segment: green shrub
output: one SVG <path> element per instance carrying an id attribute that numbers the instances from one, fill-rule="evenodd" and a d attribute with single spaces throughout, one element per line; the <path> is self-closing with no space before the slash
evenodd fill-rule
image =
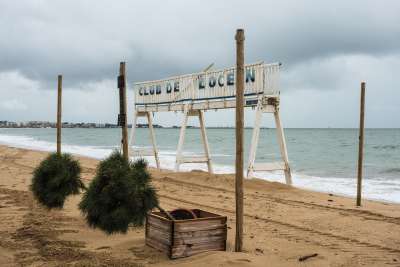
<path id="1" fill-rule="evenodd" d="M 155 189 L 150 185 L 151 177 L 147 170 L 147 162 L 141 159 L 133 163 L 128 162 L 117 150 L 107 158 L 100 162 L 97 168 L 95 177 L 89 186 L 80 203 L 79 207 L 89 225 L 94 228 L 98 228 L 109 234 L 116 233 L 126 233 L 128 229 L 129 225 L 136 226 L 142 226 L 145 218 L 148 211 L 158 206 L 158 200 Z"/>
<path id="2" fill-rule="evenodd" d="M 78 194 L 80 190 L 84 188 L 84 185 L 80 177 L 81 169 L 79 162 L 73 159 L 71 155 L 65 153 L 60 155 L 56 153 L 52 153 L 40 163 L 40 165 L 34 170 L 33 175 L 32 183 L 30 187 L 37 201 L 50 209 L 53 208 L 62 208 L 67 197 L 72 194 Z"/>

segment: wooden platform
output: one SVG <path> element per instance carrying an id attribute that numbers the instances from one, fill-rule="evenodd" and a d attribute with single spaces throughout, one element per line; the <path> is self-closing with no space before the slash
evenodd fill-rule
<path id="1" fill-rule="evenodd" d="M 227 217 L 197 209 L 192 210 L 199 218 L 186 220 L 171 220 L 159 212 L 154 212 L 148 213 L 146 223 L 146 245 L 166 253 L 172 259 L 186 257 L 206 251 L 226 251 L 227 227 Z"/>

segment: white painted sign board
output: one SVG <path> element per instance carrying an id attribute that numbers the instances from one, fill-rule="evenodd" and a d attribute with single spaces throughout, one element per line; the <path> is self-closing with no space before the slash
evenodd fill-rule
<path id="1" fill-rule="evenodd" d="M 235 67 L 220 70 L 203 72 L 172 77 L 166 79 L 136 83 L 134 84 L 135 96 L 135 105 L 136 109 L 140 109 L 154 107 L 169 106 L 209 102 L 222 102 L 231 100 L 235 100 L 235 94 L 236 90 L 235 83 Z M 252 106 L 252 100 L 257 99 L 259 95 L 279 97 L 279 79 L 280 63 L 269 64 L 259 63 L 255 64 L 250 64 L 245 66 L 245 94 L 246 106 Z M 216 106 L 211 105 L 209 109 L 233 107 L 221 105 Z M 208 109 L 206 105 L 203 105 L 204 109 Z"/>

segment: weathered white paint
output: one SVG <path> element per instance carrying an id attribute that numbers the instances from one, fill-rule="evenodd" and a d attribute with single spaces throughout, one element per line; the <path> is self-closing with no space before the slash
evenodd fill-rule
<path id="1" fill-rule="evenodd" d="M 151 113 L 156 112 L 180 111 L 185 114 L 181 126 L 176 158 L 175 170 L 179 171 L 180 165 L 186 163 L 206 163 L 210 174 L 213 171 L 203 112 L 207 110 L 227 109 L 236 107 L 235 93 L 236 89 L 234 84 L 228 85 L 228 78 L 232 80 L 232 75 L 235 75 L 235 68 L 230 68 L 213 71 L 210 67 L 202 72 L 178 76 L 160 80 L 136 83 L 134 84 L 135 94 L 135 110 L 132 125 L 136 127 L 137 116 L 147 116 L 148 120 L 153 148 L 153 152 L 147 153 L 155 156 L 158 169 L 159 167 L 158 153 L 152 124 Z M 247 177 L 253 177 L 254 172 L 280 170 L 284 171 L 287 185 L 292 183 L 284 134 L 279 115 L 279 100 L 280 96 L 279 83 L 280 63 L 268 64 L 261 63 L 250 64 L 245 66 L 248 75 L 245 90 L 245 107 L 256 107 L 256 115 L 251 144 L 249 158 Z M 255 163 L 260 132 L 262 113 L 273 113 L 277 130 L 277 137 L 283 162 L 267 163 Z M 183 157 L 183 149 L 187 124 L 189 116 L 199 117 L 202 140 L 204 147 L 204 155 L 187 157 Z M 132 127 L 131 146 L 134 142 L 135 127 Z M 204 87 L 199 85 L 205 80 Z M 214 77 L 216 82 L 214 86 Z M 142 155 L 146 153 L 141 151 Z"/>
<path id="2" fill-rule="evenodd" d="M 279 110 L 278 110 L 274 112 L 274 115 L 277 133 L 280 148 L 281 154 L 281 156 L 284 162 L 285 166 L 284 170 L 285 174 L 286 183 L 290 185 L 292 184 L 292 180 L 290 168 L 288 158 L 287 150 L 284 133 L 283 127 L 282 127 L 280 119 Z"/>
<path id="3" fill-rule="evenodd" d="M 189 106 L 186 106 L 184 113 L 184 117 L 180 132 L 179 140 L 178 144 L 176 160 L 175 171 L 179 171 L 180 165 L 186 163 L 206 163 L 208 168 L 209 173 L 213 173 L 213 169 L 212 166 L 209 146 L 206 131 L 203 112 L 202 110 L 189 110 Z M 186 129 L 189 116 L 194 116 L 199 118 L 201 134 L 202 136 L 202 140 L 204 148 L 204 155 L 198 156 L 183 157 L 183 149 Z"/>
<path id="4" fill-rule="evenodd" d="M 200 109 L 204 110 L 211 109 L 231 108 L 235 106 L 233 104 L 226 106 L 222 103 L 235 99 L 235 92 L 236 88 L 234 82 L 235 68 L 229 68 L 221 70 L 200 72 L 198 73 L 173 77 L 161 80 L 136 83 L 134 84 L 135 98 L 135 106 L 137 110 L 146 111 L 177 110 L 182 110 L 186 104 L 192 105 L 192 109 Z M 257 63 L 244 66 L 246 70 L 245 106 L 254 106 L 254 103 L 250 104 L 249 100 L 253 100 L 257 99 L 259 95 L 279 96 L 279 77 L 280 63 L 271 64 Z M 229 84 L 230 80 L 234 84 Z M 204 88 L 200 85 L 203 84 Z"/>
<path id="5" fill-rule="evenodd" d="M 254 172 L 261 171 L 273 171 L 280 170 L 284 171 L 286 184 L 291 185 L 292 183 L 290 167 L 289 165 L 287 151 L 284 134 L 284 131 L 280 121 L 279 112 L 279 102 L 277 98 L 273 99 L 273 101 L 269 103 L 270 98 L 264 98 L 258 102 L 256 113 L 255 124 L 254 123 L 253 133 L 249 156 L 249 160 L 247 173 L 247 177 L 249 178 L 254 176 Z M 255 163 L 256 156 L 256 152 L 259 140 L 259 136 L 261 124 L 262 113 L 273 113 L 275 120 L 277 137 L 283 162 L 261 163 Z"/>
<path id="6" fill-rule="evenodd" d="M 157 169 L 161 170 L 160 169 L 160 165 L 157 146 L 156 144 L 156 140 L 152 120 L 152 113 L 150 112 L 140 112 L 135 110 L 133 116 L 131 134 L 129 142 L 129 155 L 133 157 L 154 156 L 155 158 Z M 136 127 L 137 123 L 137 118 L 139 117 L 143 117 L 147 118 L 149 130 L 150 132 L 150 137 L 152 144 L 152 150 L 144 149 L 133 149 L 135 138 Z"/>

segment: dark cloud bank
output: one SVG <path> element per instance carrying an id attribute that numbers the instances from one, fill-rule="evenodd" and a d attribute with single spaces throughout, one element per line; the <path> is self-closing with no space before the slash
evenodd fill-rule
<path id="1" fill-rule="evenodd" d="M 67 88 L 83 91 L 105 90 L 106 86 L 113 86 L 118 69 L 119 60 L 127 60 L 129 80 L 134 82 L 199 71 L 213 61 L 219 67 L 234 65 L 234 29 L 241 27 L 245 29 L 246 39 L 246 62 L 263 60 L 270 62 L 283 61 L 282 86 L 283 99 L 289 104 L 282 107 L 289 127 L 355 127 L 355 118 L 344 115 L 357 109 L 353 97 L 357 98 L 358 86 L 361 79 L 366 80 L 370 89 L 369 100 L 370 113 L 399 112 L 400 108 L 393 99 L 400 96 L 398 92 L 400 83 L 394 79 L 400 66 L 400 1 L 178 1 L 33 1 L 0 1 L 0 74 L 0 85 L 20 88 L 24 81 L 35 84 L 37 91 L 52 89 L 57 73 L 64 73 Z M 36 108 L 22 99 L 16 99 L 26 107 L 11 113 L 12 102 L 4 103 L 18 97 L 0 88 L 2 96 L 0 107 L 0 115 L 21 117 L 28 108 L 34 117 Z M 391 117 L 380 120 L 371 115 L 370 127 L 400 127 L 400 123 Z M 341 99 L 342 110 L 332 118 L 329 125 L 316 117 L 331 117 L 331 98 Z M 82 119 L 103 121 L 114 117 L 113 106 L 101 115 L 85 115 Z M 312 95 L 316 105 L 306 107 L 298 105 L 299 98 L 303 101 Z M 37 116 L 45 118 L 45 110 L 37 107 Z M 78 120 L 78 112 L 70 120 Z M 172 125 L 177 119 L 172 117 L 169 121 Z M 92 109 L 99 109 L 94 102 Z M 9 73 L 18 73 L 15 77 Z M 298 114 L 292 116 L 296 109 Z"/>

